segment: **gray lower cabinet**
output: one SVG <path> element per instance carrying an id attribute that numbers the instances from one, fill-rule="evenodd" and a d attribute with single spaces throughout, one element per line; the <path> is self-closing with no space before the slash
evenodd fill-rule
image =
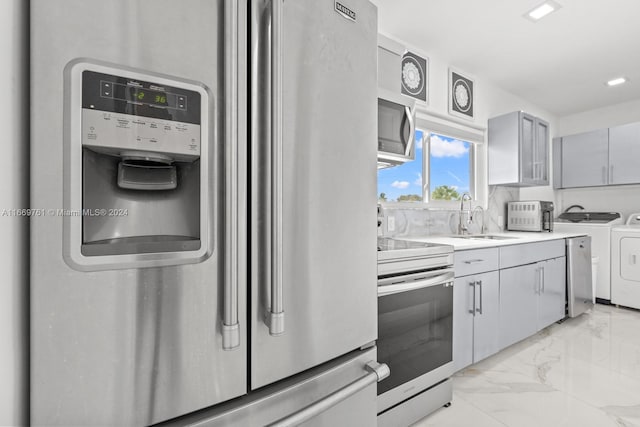
<path id="1" fill-rule="evenodd" d="M 548 241 L 474 250 L 456 251 L 454 258 L 455 275 L 453 303 L 453 354 L 454 370 L 457 371 L 496 353 L 502 349 L 533 335 L 538 331 L 565 317 L 566 285 L 565 239 Z"/>
<path id="2" fill-rule="evenodd" d="M 537 317 L 538 313 L 537 288 L 538 271 L 537 263 L 500 270 L 500 282 L 503 284 L 500 291 L 500 303 L 501 307 L 500 318 L 500 329 L 499 340 L 500 346 L 504 348 L 530 336 L 537 332 Z"/>
<path id="3" fill-rule="evenodd" d="M 498 248 L 485 249 L 455 252 L 455 270 L 457 276 L 454 283 L 453 354 L 454 370 L 458 371 L 495 353 L 502 349 L 499 345 L 500 300 L 498 264 Z"/>
<path id="4" fill-rule="evenodd" d="M 538 331 L 565 317 L 566 285 L 565 239 L 551 241 L 509 246 L 500 248 L 500 325 L 499 342 L 501 347 L 509 346 L 534 334 Z"/>
<path id="5" fill-rule="evenodd" d="M 539 275 L 542 279 L 538 294 L 538 305 L 537 330 L 540 330 L 564 318 L 565 314 L 566 286 L 566 259 L 564 256 L 548 260 L 538 263 L 538 267 L 541 271 Z"/>

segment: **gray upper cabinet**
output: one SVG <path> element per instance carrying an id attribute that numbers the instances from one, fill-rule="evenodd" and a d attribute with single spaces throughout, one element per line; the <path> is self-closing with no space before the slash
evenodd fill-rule
<path id="1" fill-rule="evenodd" d="M 637 166 L 640 161 L 640 122 L 633 123 L 554 139 L 554 188 L 568 188 L 628 184 L 640 184 L 640 170 Z"/>
<path id="2" fill-rule="evenodd" d="M 640 123 L 632 123 L 630 124 L 609 128 L 609 184 L 623 184 L 640 183 L 640 169 L 638 165 L 640 162 Z"/>
<path id="3" fill-rule="evenodd" d="M 555 186 L 558 188 L 568 188 L 608 185 L 608 129 L 602 129 L 594 131 L 562 137 L 561 148 L 561 184 Z"/>
<path id="4" fill-rule="evenodd" d="M 546 121 L 521 111 L 517 111 L 489 119 L 488 124 L 488 185 L 531 186 L 548 185 L 548 156 L 549 126 Z"/>

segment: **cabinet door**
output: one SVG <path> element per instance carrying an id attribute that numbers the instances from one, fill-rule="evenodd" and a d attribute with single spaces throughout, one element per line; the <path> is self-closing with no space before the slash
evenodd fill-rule
<path id="1" fill-rule="evenodd" d="M 536 333 L 537 329 L 537 312 L 538 264 L 529 264 L 521 266 L 500 270 L 500 315 L 499 342 L 502 349 Z"/>
<path id="2" fill-rule="evenodd" d="M 609 184 L 621 184 L 640 183 L 640 169 L 638 165 L 640 162 L 640 123 L 634 123 L 626 125 L 609 128 Z"/>
<path id="3" fill-rule="evenodd" d="M 608 182 L 608 129 L 601 129 L 595 131 L 574 135 L 567 136 L 562 138 L 562 188 L 582 187 L 606 185 Z"/>
<path id="4" fill-rule="evenodd" d="M 473 364 L 473 330 L 475 310 L 474 298 L 477 291 L 476 283 L 478 279 L 474 276 L 465 276 L 467 277 L 456 278 L 454 282 L 453 305 L 453 354 L 454 372 Z"/>
<path id="5" fill-rule="evenodd" d="M 520 119 L 520 181 L 523 183 L 532 183 L 536 181 L 536 169 L 535 164 L 536 142 L 535 131 L 536 133 L 535 122 L 536 120 L 534 116 L 522 113 Z"/>
<path id="6" fill-rule="evenodd" d="M 474 318 L 473 362 L 475 363 L 489 356 L 498 352 L 501 348 L 499 338 L 500 312 L 500 277 L 498 271 L 485 273 L 477 276 L 476 299 L 476 314 Z"/>
<path id="7" fill-rule="evenodd" d="M 560 257 L 538 263 L 539 274 L 538 277 L 540 281 L 539 287 L 538 310 L 538 320 L 537 329 L 540 330 L 565 317 L 566 285 L 566 257 Z"/>
<path id="8" fill-rule="evenodd" d="M 535 184 L 544 185 L 548 184 L 548 156 L 549 134 L 549 127 L 548 123 L 540 119 L 536 119 L 535 124 L 535 134 L 534 159 L 533 167 Z"/>

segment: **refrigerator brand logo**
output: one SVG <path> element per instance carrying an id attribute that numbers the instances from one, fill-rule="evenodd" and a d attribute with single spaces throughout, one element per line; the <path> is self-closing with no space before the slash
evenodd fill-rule
<path id="1" fill-rule="evenodd" d="M 336 1 L 335 4 L 335 10 L 348 19 L 349 19 L 355 22 L 356 20 L 356 13 L 342 4 Z"/>

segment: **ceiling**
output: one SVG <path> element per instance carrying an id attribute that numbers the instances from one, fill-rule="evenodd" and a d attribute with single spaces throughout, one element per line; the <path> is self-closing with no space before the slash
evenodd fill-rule
<path id="1" fill-rule="evenodd" d="M 379 31 L 410 44 L 428 56 L 432 55 L 463 71 L 492 83 L 560 117 L 579 112 L 633 100 L 640 99 L 640 0 L 555 0 L 563 7 L 534 24 L 522 16 L 541 3 L 539 0 L 370 0 L 379 7 Z M 631 82 L 615 87 L 606 87 L 605 82 L 618 76 L 626 76 Z"/>

